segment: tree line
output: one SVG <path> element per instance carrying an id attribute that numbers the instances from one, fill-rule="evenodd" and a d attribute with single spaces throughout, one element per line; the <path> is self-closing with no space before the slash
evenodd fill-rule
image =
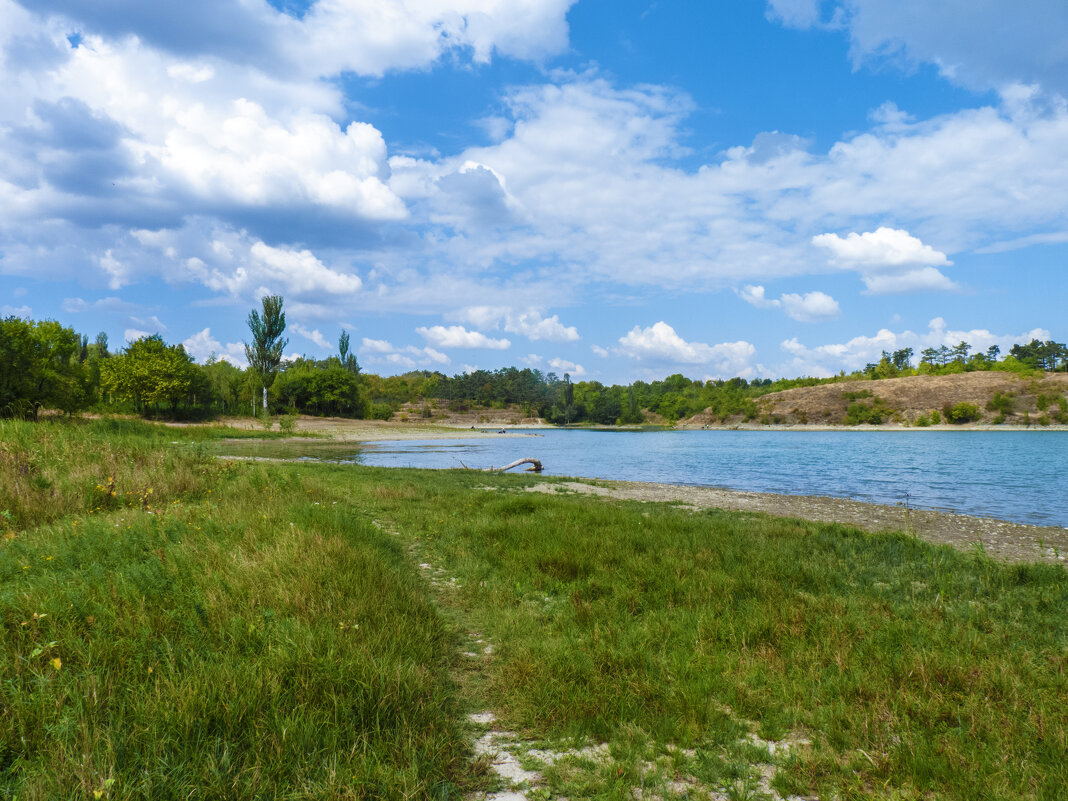
<path id="1" fill-rule="evenodd" d="M 321 360 L 304 356 L 284 359 L 286 320 L 281 296 L 268 296 L 247 317 L 251 341 L 245 347 L 248 366 L 245 370 L 214 356 L 198 365 L 180 344 L 168 344 L 157 334 L 143 337 L 112 353 L 105 333 L 92 340 L 53 320 L 33 321 L 11 316 L 0 321 L 0 416 L 36 418 L 42 408 L 71 414 L 88 409 L 190 419 L 236 414 L 265 415 L 272 411 L 388 420 L 398 409 L 414 406 L 429 418 L 438 410 L 461 412 L 480 407 L 518 406 L 527 415 L 559 424 L 632 424 L 678 420 L 708 409 L 713 420 L 752 419 L 758 415 L 756 398 L 774 391 L 835 381 L 986 370 L 1068 370 L 1068 348 L 1062 343 L 1036 340 L 1014 346 L 1003 360 L 997 346 L 976 352 L 967 342 L 923 350 L 915 367 L 912 347 L 883 353 L 880 359 L 859 371 L 830 378 L 693 380 L 677 373 L 659 381 L 606 385 L 596 381 L 572 381 L 571 376 L 513 367 L 449 375 L 434 371 L 417 371 L 386 377 L 362 373 L 346 331 L 339 333 L 337 354 Z"/>

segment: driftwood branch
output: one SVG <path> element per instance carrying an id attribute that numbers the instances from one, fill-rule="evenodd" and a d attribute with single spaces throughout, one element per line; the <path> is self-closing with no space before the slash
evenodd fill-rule
<path id="1" fill-rule="evenodd" d="M 528 457 L 516 460 L 502 467 L 496 468 L 492 467 L 488 468 L 470 468 L 461 462 L 464 469 L 473 470 L 477 470 L 483 472 L 503 472 L 523 464 L 530 464 L 528 471 L 540 473 L 543 469 L 542 463 L 537 459 Z"/>

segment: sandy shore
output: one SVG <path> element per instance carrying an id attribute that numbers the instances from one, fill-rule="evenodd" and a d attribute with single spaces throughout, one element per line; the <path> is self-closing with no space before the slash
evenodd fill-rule
<path id="1" fill-rule="evenodd" d="M 339 441 L 364 442 L 399 440 L 426 440 L 483 437 L 532 437 L 538 428 L 547 429 L 553 426 L 524 426 L 520 429 L 510 429 L 497 425 L 484 425 L 469 427 L 372 420 L 356 420 L 344 418 L 322 418 L 301 416 L 296 420 L 295 433 L 326 435 Z M 260 423 L 249 418 L 226 418 L 218 420 L 220 424 L 239 429 L 262 430 Z"/>
<path id="2" fill-rule="evenodd" d="M 784 495 L 654 483 L 594 481 L 582 479 L 562 484 L 545 482 L 531 489 L 552 493 L 562 486 L 571 491 L 612 498 L 676 503 L 695 509 L 713 508 L 764 513 L 778 516 L 849 525 L 870 531 L 909 531 L 926 540 L 967 550 L 976 548 L 978 542 L 991 557 L 1013 562 L 1047 561 L 1068 566 L 1068 528 L 1035 526 L 937 511 L 906 509 L 902 506 L 888 506 L 829 497 Z M 464 427 L 336 418 L 301 417 L 297 421 L 296 431 L 325 435 L 340 441 L 360 442 L 470 438 L 529 437 L 552 426 L 523 425 L 500 434 L 497 426 Z M 896 430 L 900 431 L 973 430 L 977 427 L 942 426 L 923 429 L 896 427 L 860 427 L 854 428 L 793 426 L 787 427 L 752 426 L 752 430 Z M 221 421 L 236 428 L 258 429 L 258 422 L 244 417 Z M 982 427 L 993 430 L 1007 430 L 1003 427 Z"/>

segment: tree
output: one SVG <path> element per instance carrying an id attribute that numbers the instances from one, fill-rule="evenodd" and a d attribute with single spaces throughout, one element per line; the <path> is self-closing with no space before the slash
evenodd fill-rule
<path id="1" fill-rule="evenodd" d="M 911 359 L 915 353 L 911 347 L 907 347 L 893 352 L 892 357 L 892 361 L 893 365 L 897 370 L 902 371 L 911 368 Z"/>
<path id="2" fill-rule="evenodd" d="M 86 371 L 79 359 L 82 339 L 72 330 L 50 320 L 35 322 L 11 316 L 0 322 L 0 415 L 37 418 L 39 408 L 58 408 L 70 414 L 82 407 L 87 399 Z"/>
<path id="3" fill-rule="evenodd" d="M 338 345 L 341 365 L 349 372 L 354 375 L 359 374 L 360 368 L 356 356 L 349 351 L 350 343 L 350 338 L 347 331 L 342 330 L 339 335 L 339 341 Z"/>
<path id="4" fill-rule="evenodd" d="M 157 333 L 132 342 L 120 355 L 102 361 L 100 368 L 102 385 L 120 399 L 133 402 L 139 411 L 145 411 L 152 405 L 166 402 L 174 412 L 182 400 L 188 397 L 193 386 L 195 370 L 192 360 L 181 345 L 168 346 Z"/>
<path id="5" fill-rule="evenodd" d="M 253 345 L 245 344 L 245 351 L 250 367 L 259 377 L 261 382 L 264 414 L 268 414 L 268 390 L 276 377 L 284 348 L 288 344 L 288 340 L 281 337 L 286 325 L 282 296 L 269 295 L 262 298 L 262 317 L 254 308 L 246 319 L 252 335 Z"/>
<path id="6" fill-rule="evenodd" d="M 987 350 L 986 355 L 986 359 L 992 363 L 997 361 L 1000 354 L 1000 349 L 998 345 L 995 344 L 990 346 Z"/>

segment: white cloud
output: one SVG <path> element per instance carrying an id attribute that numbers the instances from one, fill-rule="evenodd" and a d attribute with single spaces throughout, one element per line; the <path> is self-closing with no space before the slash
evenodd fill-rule
<path id="1" fill-rule="evenodd" d="M 385 340 L 377 340 L 363 337 L 360 352 L 367 355 L 367 361 L 372 363 L 379 362 L 413 369 L 420 366 L 425 367 L 436 365 L 447 365 L 451 362 L 447 355 L 430 347 L 420 348 L 411 345 L 399 348 Z"/>
<path id="2" fill-rule="evenodd" d="M 298 323 L 294 323 L 291 328 L 301 336 L 313 342 L 320 347 L 329 349 L 333 347 L 331 343 L 316 329 L 312 330 Z"/>
<path id="3" fill-rule="evenodd" d="M 813 291 L 803 295 L 797 294 L 782 294 L 781 299 L 784 310 L 788 316 L 797 321 L 804 322 L 812 322 L 830 319 L 836 317 L 840 314 L 839 304 L 834 298 L 820 291 Z"/>
<path id="4" fill-rule="evenodd" d="M 366 353 L 375 354 L 387 354 L 395 351 L 395 347 L 389 342 L 385 340 L 377 340 L 365 337 L 362 340 L 361 351 Z"/>
<path id="5" fill-rule="evenodd" d="M 813 244 L 831 251 L 833 262 L 851 268 L 877 268 L 916 266 L 920 265 L 943 266 L 952 264 L 944 253 L 935 250 L 904 230 L 881 227 L 875 231 L 860 234 L 850 233 L 844 238 L 830 232 L 812 237 Z"/>
<path id="6" fill-rule="evenodd" d="M 770 299 L 766 297 L 764 286 L 754 285 L 745 285 L 741 290 L 737 290 L 738 295 L 748 303 L 759 308 L 775 308 L 782 305 L 781 300 Z"/>
<path id="7" fill-rule="evenodd" d="M 566 341 L 575 341 L 580 338 L 575 326 L 564 326 L 555 314 L 547 318 L 543 316 L 542 310 L 534 308 L 520 310 L 510 307 L 484 306 L 475 306 L 462 309 L 455 314 L 455 318 L 482 328 L 496 329 L 501 328 L 508 333 L 520 334 L 531 340 Z"/>
<path id="8" fill-rule="evenodd" d="M 934 64 L 945 77 L 974 89 L 998 88 L 1013 81 L 1038 81 L 1055 91 L 1068 91 L 1068 7 L 1060 0 L 1031 0 L 1025 9 L 1001 2 L 972 2 L 968 0 L 944 0 L 934 3 L 923 0 L 897 0 L 891 4 L 880 0 L 769 0 L 769 15 L 791 26 L 805 28 L 817 26 L 847 30 L 855 63 L 891 61 L 907 67 L 923 62 Z"/>
<path id="9" fill-rule="evenodd" d="M 610 351 L 607 349 L 597 345 L 591 346 L 591 351 L 596 355 L 603 358 L 610 356 Z"/>
<path id="10" fill-rule="evenodd" d="M 282 294 L 288 299 L 287 308 L 297 310 L 305 298 L 318 299 L 327 296 L 333 304 L 343 305 L 359 293 L 364 284 L 359 276 L 325 264 L 311 250 L 272 246 L 247 234 L 197 221 L 184 229 L 156 231 L 138 230 L 131 231 L 131 239 L 168 266 L 160 272 L 171 280 L 195 281 L 210 289 L 236 298 L 253 299 L 268 293 Z"/>
<path id="11" fill-rule="evenodd" d="M 840 314 L 839 304 L 834 298 L 820 291 L 809 292 L 803 295 L 794 293 L 780 295 L 779 299 L 766 298 L 764 286 L 745 285 L 741 290 L 736 290 L 738 295 L 748 303 L 759 308 L 782 308 L 785 313 L 794 320 L 802 322 L 814 322 L 834 318 Z"/>
<path id="12" fill-rule="evenodd" d="M 896 273 L 861 275 L 866 287 L 865 294 L 876 295 L 898 293 L 911 293 L 927 291 L 951 291 L 959 289 L 959 285 L 955 283 L 934 267 L 925 267 Z"/>
<path id="13" fill-rule="evenodd" d="M 448 326 L 417 327 L 415 331 L 425 338 L 432 346 L 440 348 L 480 348 L 502 350 L 509 348 L 512 343 L 506 339 L 493 339 L 477 331 L 469 331 L 462 326 Z"/>
<path id="14" fill-rule="evenodd" d="M 198 104 L 176 111 L 173 126 L 157 154 L 162 166 L 174 173 L 196 196 L 216 202 L 221 200 L 252 208 L 309 204 L 332 209 L 347 217 L 387 220 L 403 219 L 407 213 L 403 204 L 383 183 L 386 149 L 382 135 L 369 124 L 352 122 L 343 131 L 326 115 L 302 111 L 284 121 L 271 117 L 260 104 L 238 98 L 227 108 L 210 110 Z"/>
<path id="15" fill-rule="evenodd" d="M 881 227 L 874 232 L 850 233 L 844 238 L 834 233 L 824 233 L 812 237 L 812 245 L 831 251 L 831 264 L 847 269 L 855 269 L 860 273 L 868 294 L 879 294 L 959 289 L 957 285 L 936 268 L 953 264 L 944 253 L 936 250 L 904 230 Z"/>
<path id="16" fill-rule="evenodd" d="M 0 307 L 0 316 L 6 317 L 11 316 L 27 319 L 30 319 L 32 315 L 32 308 L 26 305 L 16 307 L 5 304 Z"/>
<path id="17" fill-rule="evenodd" d="M 127 343 L 131 343 L 136 341 L 145 337 L 151 336 L 154 332 L 147 331 L 130 328 L 124 330 L 124 341 Z"/>
<path id="18" fill-rule="evenodd" d="M 553 358 L 548 360 L 547 365 L 552 370 L 558 373 L 567 373 L 573 376 L 582 376 L 586 374 L 585 368 L 578 363 L 560 358 Z M 525 357 L 524 362 L 531 367 L 540 368 L 546 365 L 546 360 L 537 354 L 529 354 Z"/>
<path id="19" fill-rule="evenodd" d="M 554 358 L 549 360 L 548 364 L 552 369 L 558 373 L 567 373 L 575 377 L 586 375 L 586 370 L 581 364 L 560 358 Z"/>
<path id="20" fill-rule="evenodd" d="M 747 367 L 756 350 L 752 344 L 742 341 L 710 345 L 698 342 L 688 342 L 681 338 L 670 325 L 662 321 L 644 329 L 636 326 L 620 340 L 620 352 L 636 360 L 657 364 L 706 365 L 724 374 L 736 375 Z"/>
<path id="21" fill-rule="evenodd" d="M 227 361 L 235 366 L 243 369 L 247 364 L 243 343 L 228 343 L 224 345 L 212 336 L 208 327 L 181 342 L 184 348 L 196 361 L 203 363 L 214 354 L 218 359 Z"/>

